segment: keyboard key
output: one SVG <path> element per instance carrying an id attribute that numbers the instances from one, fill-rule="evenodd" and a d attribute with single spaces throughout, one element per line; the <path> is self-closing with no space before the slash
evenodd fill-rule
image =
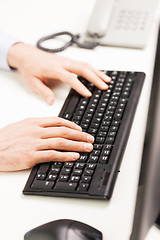
<path id="1" fill-rule="evenodd" d="M 71 176 L 70 181 L 71 182 L 79 182 L 80 178 L 80 176 L 73 176 L 75 175 Z"/>
<path id="2" fill-rule="evenodd" d="M 54 162 L 52 165 L 52 167 L 59 168 L 61 168 L 63 164 L 62 162 Z"/>
<path id="3" fill-rule="evenodd" d="M 93 150 L 90 155 L 91 156 L 99 156 L 101 152 L 100 150 Z"/>
<path id="4" fill-rule="evenodd" d="M 83 122 L 79 125 L 83 128 L 81 129 L 87 129 L 89 125 L 88 123 L 84 122 Z"/>
<path id="5" fill-rule="evenodd" d="M 119 120 L 117 121 L 121 120 L 122 116 L 122 114 L 118 113 L 116 113 L 114 117 L 114 120 L 116 121 Z"/>
<path id="6" fill-rule="evenodd" d="M 80 176 L 82 174 L 82 170 L 80 169 L 74 169 L 73 171 L 73 175 Z"/>
<path id="7" fill-rule="evenodd" d="M 50 163 L 45 163 L 41 164 L 39 168 L 38 173 L 45 173 L 49 170 L 50 166 Z"/>
<path id="8" fill-rule="evenodd" d="M 60 168 L 58 168 L 52 167 L 50 170 L 51 174 L 52 173 L 58 174 L 60 172 Z"/>
<path id="9" fill-rule="evenodd" d="M 111 144 L 107 144 L 104 146 L 104 150 L 111 150 L 112 149 L 112 145 Z"/>
<path id="10" fill-rule="evenodd" d="M 94 172 L 93 170 L 89 170 L 85 169 L 84 174 L 84 176 L 92 176 Z"/>
<path id="11" fill-rule="evenodd" d="M 81 115 L 74 115 L 74 118 L 73 116 L 72 121 L 77 121 L 75 120 L 80 121 L 82 117 Z"/>
<path id="12" fill-rule="evenodd" d="M 111 126 L 110 130 L 112 131 L 116 131 L 115 132 L 119 129 L 118 128 L 117 126 Z"/>
<path id="13" fill-rule="evenodd" d="M 107 136 L 107 132 L 103 131 L 104 132 L 99 131 L 97 136 L 100 137 L 106 137 Z"/>
<path id="14" fill-rule="evenodd" d="M 96 164 L 87 164 L 86 169 L 94 170 L 96 168 Z"/>
<path id="15" fill-rule="evenodd" d="M 58 179 L 59 182 L 66 182 L 68 180 L 69 176 L 67 175 L 60 175 Z"/>
<path id="16" fill-rule="evenodd" d="M 75 166 L 75 168 L 79 169 L 83 169 L 85 165 L 84 163 L 76 163 Z"/>
<path id="17" fill-rule="evenodd" d="M 89 184 L 81 183 L 80 182 L 78 189 L 77 190 L 78 192 L 82 192 L 82 193 L 87 191 L 89 187 Z"/>
<path id="18" fill-rule="evenodd" d="M 110 131 L 108 135 L 110 137 L 115 137 L 116 136 L 116 132 L 114 131 Z"/>
<path id="19" fill-rule="evenodd" d="M 77 184 L 78 183 L 63 182 L 57 182 L 54 189 L 56 191 L 72 192 L 74 192 L 76 190 Z"/>
<path id="20" fill-rule="evenodd" d="M 37 180 L 44 180 L 46 177 L 46 172 L 45 174 L 43 173 L 38 173 L 36 177 Z"/>
<path id="21" fill-rule="evenodd" d="M 72 117 L 72 113 L 68 113 L 66 112 L 63 116 L 64 119 L 71 120 Z"/>
<path id="22" fill-rule="evenodd" d="M 105 138 L 103 137 L 97 137 L 95 142 L 97 143 L 101 143 L 100 144 L 105 142 Z"/>
<path id="23" fill-rule="evenodd" d="M 48 177 L 47 178 L 48 181 L 55 181 L 57 179 L 58 175 L 49 173 Z"/>
<path id="24" fill-rule="evenodd" d="M 107 156 L 106 155 L 108 156 L 110 154 L 110 150 L 105 150 L 103 151 L 103 155 Z"/>
<path id="25" fill-rule="evenodd" d="M 90 156 L 88 160 L 89 163 L 97 163 L 98 161 L 98 156 Z"/>
<path id="26" fill-rule="evenodd" d="M 93 149 L 97 150 L 95 149 L 100 150 L 101 150 L 103 146 L 102 144 L 94 144 L 93 147 Z"/>
<path id="27" fill-rule="evenodd" d="M 87 161 L 88 155 L 84 153 L 82 153 L 81 152 L 80 157 L 77 161 L 78 162 L 86 163 L 85 162 Z"/>
<path id="28" fill-rule="evenodd" d="M 89 183 L 91 180 L 91 176 L 82 176 L 81 181 L 81 183 Z"/>
<path id="29" fill-rule="evenodd" d="M 100 131 L 103 132 L 103 131 L 106 132 L 109 130 L 109 126 L 100 126 Z"/>
<path id="30" fill-rule="evenodd" d="M 65 162 L 64 165 L 64 167 L 68 168 L 72 168 L 74 164 L 73 162 Z"/>
<path id="31" fill-rule="evenodd" d="M 35 188 L 36 189 L 41 189 L 45 190 L 52 189 L 54 185 L 54 182 L 52 181 L 48 181 L 38 180 L 34 180 L 34 181 L 31 186 L 32 190 L 33 189 Z"/>
<path id="32" fill-rule="evenodd" d="M 89 130 L 87 132 L 91 134 L 96 134 L 98 129 L 94 128 L 89 128 Z"/>
<path id="33" fill-rule="evenodd" d="M 106 142 L 108 144 L 113 144 L 115 139 L 114 137 L 107 137 Z"/>
<path id="34" fill-rule="evenodd" d="M 61 174 L 65 175 L 69 175 L 71 171 L 71 168 L 64 168 L 61 170 Z"/>
<path id="35" fill-rule="evenodd" d="M 107 164 L 108 162 L 109 157 L 107 156 L 102 156 L 101 158 L 100 156 L 100 161 L 99 162 L 103 164 Z"/>

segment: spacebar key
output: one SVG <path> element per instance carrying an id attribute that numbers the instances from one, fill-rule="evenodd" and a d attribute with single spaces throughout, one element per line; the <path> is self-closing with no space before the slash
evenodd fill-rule
<path id="1" fill-rule="evenodd" d="M 77 184 L 77 183 L 62 182 L 57 182 L 54 188 L 55 191 L 72 192 L 74 192 L 76 190 Z"/>

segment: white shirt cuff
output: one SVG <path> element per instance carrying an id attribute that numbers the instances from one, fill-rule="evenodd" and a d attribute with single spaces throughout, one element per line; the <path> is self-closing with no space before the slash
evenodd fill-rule
<path id="1" fill-rule="evenodd" d="M 0 68 L 3 69 L 7 70 L 11 70 L 11 69 L 8 64 L 7 60 L 8 52 L 10 47 L 17 42 L 18 42 L 17 39 L 11 37 L 7 35 L 0 33 Z"/>

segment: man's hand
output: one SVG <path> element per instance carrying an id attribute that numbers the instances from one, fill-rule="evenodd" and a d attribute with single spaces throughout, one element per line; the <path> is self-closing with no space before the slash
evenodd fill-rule
<path id="1" fill-rule="evenodd" d="M 11 124 L 0 130 L 0 171 L 15 171 L 30 168 L 39 163 L 53 161 L 76 161 L 79 157 L 79 152 L 91 152 L 93 149 L 93 144 L 94 140 L 93 136 L 83 132 L 79 126 L 74 123 L 64 119 L 57 117 L 49 118 L 40 118 L 26 119 L 16 123 Z"/>
<path id="2" fill-rule="evenodd" d="M 17 68 L 20 72 L 27 83 L 32 90 L 40 95 L 48 104 L 52 104 L 54 100 L 54 95 L 52 90 L 47 86 L 49 81 L 52 80 L 54 83 L 54 79 L 59 80 L 70 85 L 74 89 L 82 95 L 86 97 L 90 97 L 91 95 L 90 91 L 79 81 L 76 75 L 81 76 L 85 78 L 89 81 L 93 83 L 99 88 L 105 91 L 108 87 L 106 83 L 110 82 L 111 79 L 107 75 L 100 71 L 95 69 L 87 63 L 80 62 L 67 58 L 59 56 L 55 54 L 48 53 L 30 45 L 21 43 L 15 43 L 10 49 L 8 55 L 8 63 L 10 67 Z"/>

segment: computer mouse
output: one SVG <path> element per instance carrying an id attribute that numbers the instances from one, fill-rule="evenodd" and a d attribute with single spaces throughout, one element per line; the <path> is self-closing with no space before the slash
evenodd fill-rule
<path id="1" fill-rule="evenodd" d="M 98 230 L 84 223 L 78 221 L 66 219 L 59 219 L 61 220 L 56 220 L 45 224 L 35 228 L 26 233 L 24 237 L 24 240 L 102 240 L 102 233 Z"/>

